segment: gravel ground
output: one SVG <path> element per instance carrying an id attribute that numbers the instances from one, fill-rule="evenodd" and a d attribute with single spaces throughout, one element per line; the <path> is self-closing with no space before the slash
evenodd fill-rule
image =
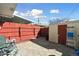
<path id="1" fill-rule="evenodd" d="M 74 51 L 73 49 L 62 45 L 49 42 L 45 40 L 45 38 L 40 37 L 40 38 L 35 40 L 29 41 L 24 42 L 17 44 L 18 50 L 18 54 L 17 52 L 16 56 L 62 56 L 60 55 L 68 56 L 72 56 Z"/>

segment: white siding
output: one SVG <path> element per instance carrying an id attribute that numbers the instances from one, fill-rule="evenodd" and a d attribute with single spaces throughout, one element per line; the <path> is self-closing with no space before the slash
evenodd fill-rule
<path id="1" fill-rule="evenodd" d="M 49 41 L 56 43 L 58 43 L 58 25 L 50 25 L 49 28 Z"/>

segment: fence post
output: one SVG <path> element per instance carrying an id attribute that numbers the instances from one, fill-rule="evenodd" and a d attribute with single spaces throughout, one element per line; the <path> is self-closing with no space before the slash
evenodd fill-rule
<path id="1" fill-rule="evenodd" d="M 34 29 L 34 38 L 35 36 L 35 27 Z"/>
<path id="2" fill-rule="evenodd" d="M 21 28 L 19 26 L 19 37 L 21 37 L 21 29 L 20 31 Z"/>

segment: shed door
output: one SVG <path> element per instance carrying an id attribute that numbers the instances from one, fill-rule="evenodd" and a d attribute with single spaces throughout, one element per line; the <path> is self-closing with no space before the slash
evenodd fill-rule
<path id="1" fill-rule="evenodd" d="M 67 25 L 58 25 L 58 43 L 60 44 L 64 44 L 65 46 L 66 42 L 66 37 L 67 29 Z"/>

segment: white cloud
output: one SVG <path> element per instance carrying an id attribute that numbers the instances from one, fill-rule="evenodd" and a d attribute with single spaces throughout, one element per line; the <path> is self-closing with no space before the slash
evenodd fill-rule
<path id="1" fill-rule="evenodd" d="M 43 10 L 34 9 L 31 11 L 31 15 L 34 16 L 38 16 L 42 14 L 43 14 Z"/>
<path id="2" fill-rule="evenodd" d="M 22 16 L 26 16 L 24 15 L 26 14 L 21 12 L 20 15 Z"/>
<path id="3" fill-rule="evenodd" d="M 45 19 L 46 20 L 47 16 L 43 15 L 43 11 L 41 10 L 34 9 L 32 10 L 27 10 L 24 14 L 24 12 L 15 11 L 13 15 L 15 15 L 19 17 L 33 21 L 34 20 L 30 19 L 27 19 L 31 17 L 32 18 L 32 17 L 36 19 L 37 21 L 38 19 L 37 18 L 39 18 L 39 20 L 41 20 L 40 22 L 43 24 L 47 24 L 46 21 L 42 21 L 43 20 Z M 34 21 L 35 23 L 35 20 Z"/>
<path id="4" fill-rule="evenodd" d="M 39 16 L 39 18 L 47 18 L 47 16 L 46 16 L 42 15 L 44 16 Z"/>
<path id="5" fill-rule="evenodd" d="M 47 18 L 47 16 L 41 15 L 37 16 L 34 16 L 34 18 L 41 18 L 42 19 Z"/>
<path id="6" fill-rule="evenodd" d="M 61 19 L 61 17 L 52 17 L 49 19 Z"/>
<path id="7" fill-rule="evenodd" d="M 25 15 L 26 14 L 18 11 L 14 11 L 13 15 L 24 18 L 24 19 L 28 19 L 24 17 Z"/>
<path id="8" fill-rule="evenodd" d="M 45 18 L 47 17 L 43 15 L 43 10 L 33 9 L 32 10 L 28 10 L 25 12 L 21 12 L 15 11 L 13 15 L 24 17 L 28 17 L 39 18 Z"/>
<path id="9" fill-rule="evenodd" d="M 20 16 L 22 17 L 27 16 L 26 13 L 21 12 L 17 11 L 14 11 L 13 15 Z"/>
<path id="10" fill-rule="evenodd" d="M 25 12 L 25 16 L 31 16 L 31 12 L 32 11 L 28 10 Z"/>
<path id="11" fill-rule="evenodd" d="M 69 21 L 74 21 L 78 19 L 76 19 L 69 19 Z"/>
<path id="12" fill-rule="evenodd" d="M 59 9 L 54 9 L 49 11 L 51 12 L 49 13 L 55 13 L 56 14 L 60 13 Z"/>

